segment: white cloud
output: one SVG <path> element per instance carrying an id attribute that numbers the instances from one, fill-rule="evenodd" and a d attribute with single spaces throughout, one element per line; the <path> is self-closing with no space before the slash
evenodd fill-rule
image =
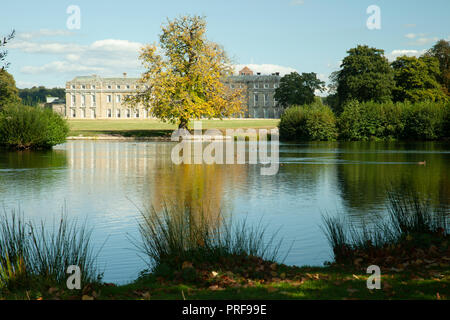
<path id="1" fill-rule="evenodd" d="M 417 35 L 413 33 L 409 33 L 404 36 L 409 39 L 414 39 Z"/>
<path id="2" fill-rule="evenodd" d="M 414 42 L 409 43 L 410 45 L 414 45 L 421 46 L 435 42 L 436 42 L 440 39 L 437 37 L 433 37 L 429 38 L 423 37 L 419 37 L 421 38 L 417 38 Z"/>
<path id="3" fill-rule="evenodd" d="M 277 72 L 279 72 L 281 76 L 283 76 L 292 72 L 296 72 L 297 70 L 293 68 L 270 64 L 241 64 L 237 65 L 233 65 L 235 74 L 236 73 L 246 66 L 252 70 L 255 74 L 259 72 L 259 73 L 264 74 L 271 74 Z"/>
<path id="4" fill-rule="evenodd" d="M 290 4 L 294 6 L 304 5 L 302 4 L 304 4 L 304 0 L 291 0 Z"/>
<path id="5" fill-rule="evenodd" d="M 416 57 L 420 56 L 425 53 L 426 50 L 418 50 L 400 49 L 396 49 L 398 50 L 394 50 L 390 53 L 386 55 L 389 61 L 393 61 L 398 57 L 406 55 L 407 56 L 416 56 Z"/>
<path id="6" fill-rule="evenodd" d="M 55 61 L 39 66 L 26 66 L 22 67 L 20 71 L 27 74 L 53 73 L 66 73 L 77 72 L 96 72 L 100 73 L 106 71 L 106 69 L 101 67 L 93 67 L 85 66 L 80 64 L 76 64 L 65 61 Z"/>
<path id="7" fill-rule="evenodd" d="M 126 40 L 114 39 L 105 39 L 96 41 L 88 45 L 84 45 L 69 43 L 63 43 L 57 42 L 47 43 L 21 40 L 11 44 L 10 49 L 16 49 L 28 53 L 50 54 L 56 56 L 55 61 L 43 65 L 33 66 L 29 65 L 22 67 L 21 72 L 29 74 L 50 73 L 72 73 L 95 72 L 101 73 L 104 75 L 115 75 L 124 72 L 139 74 L 140 63 L 138 59 L 139 51 L 143 44 Z"/>
<path id="8" fill-rule="evenodd" d="M 69 36 L 74 35 L 74 33 L 70 31 L 66 30 L 58 30 L 42 29 L 38 31 L 26 32 L 18 33 L 17 36 L 18 38 L 28 40 L 35 38 L 44 37 L 65 36 Z"/>

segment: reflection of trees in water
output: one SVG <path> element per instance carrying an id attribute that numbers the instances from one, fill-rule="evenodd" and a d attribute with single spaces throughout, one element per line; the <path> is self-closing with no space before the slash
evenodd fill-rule
<path id="1" fill-rule="evenodd" d="M 7 172 L 0 172 L 0 193 L 7 191 L 1 187 L 10 189 L 15 188 L 20 189 L 20 186 L 32 184 L 36 190 L 47 189 L 52 182 L 58 181 L 58 177 L 62 174 L 60 170 L 45 170 L 48 169 L 66 167 L 68 162 L 66 151 L 62 150 L 33 151 L 29 150 L 23 151 L 14 151 L 0 150 L 0 169 L 7 169 Z"/>
<path id="2" fill-rule="evenodd" d="M 170 162 L 170 150 L 174 144 L 167 144 L 161 147 L 160 152 L 165 155 L 158 160 L 152 177 L 151 196 L 151 206 L 157 211 L 161 211 L 165 204 L 169 206 L 173 206 L 178 208 L 189 207 L 193 215 L 200 216 L 200 215 L 217 217 L 220 211 L 226 210 L 228 204 L 223 201 L 224 194 L 225 190 L 231 188 L 235 184 L 242 184 L 242 181 L 247 179 L 247 167 L 240 165 L 217 165 L 195 164 L 184 164 L 176 165 Z"/>
<path id="3" fill-rule="evenodd" d="M 387 195 L 387 190 L 391 188 L 395 191 L 407 190 L 414 190 L 424 197 L 428 197 L 432 205 L 437 206 L 450 205 L 450 176 L 448 172 L 450 168 L 450 155 L 441 153 L 426 153 L 422 151 L 439 151 L 443 147 L 438 143 L 429 143 L 342 143 L 343 150 L 347 152 L 340 155 L 341 159 L 352 163 L 343 164 L 338 166 L 338 182 L 344 204 L 347 208 L 366 211 L 385 204 Z M 426 166 L 418 165 L 418 162 L 426 160 Z"/>
<path id="4" fill-rule="evenodd" d="M 56 150 L 34 151 L 30 150 L 20 151 L 14 151 L 0 150 L 0 168 L 15 169 L 28 169 L 32 168 L 34 169 L 49 168 L 62 167 L 67 165 L 67 156 L 65 150 Z"/>

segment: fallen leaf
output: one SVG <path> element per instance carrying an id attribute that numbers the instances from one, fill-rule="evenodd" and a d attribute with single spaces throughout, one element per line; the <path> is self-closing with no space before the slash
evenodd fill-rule
<path id="1" fill-rule="evenodd" d="M 268 287 L 267 290 L 270 294 L 271 293 L 278 291 L 278 289 L 274 287 Z"/>
<path id="2" fill-rule="evenodd" d="M 82 296 L 82 300 L 87 300 L 85 301 L 90 300 L 94 300 L 94 298 L 92 296 L 84 295 Z"/>

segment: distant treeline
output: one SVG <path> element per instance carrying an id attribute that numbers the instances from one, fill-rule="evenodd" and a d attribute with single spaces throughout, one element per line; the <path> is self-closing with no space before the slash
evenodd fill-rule
<path id="1" fill-rule="evenodd" d="M 22 100 L 22 103 L 26 105 L 32 106 L 36 105 L 40 103 L 46 103 L 46 97 L 57 97 L 61 99 L 65 99 L 65 88 L 46 88 L 43 86 L 38 86 L 40 87 L 35 87 L 23 89 L 19 89 L 19 96 Z"/>

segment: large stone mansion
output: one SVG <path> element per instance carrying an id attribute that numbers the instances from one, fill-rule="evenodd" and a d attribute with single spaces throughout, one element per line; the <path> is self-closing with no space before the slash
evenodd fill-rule
<path id="1" fill-rule="evenodd" d="M 49 104 L 56 110 L 68 118 L 85 119 L 125 119 L 130 118 L 143 119 L 151 117 L 150 112 L 140 105 L 136 107 L 131 107 L 124 102 L 126 97 L 135 93 L 139 89 L 138 78 L 130 78 L 124 73 L 122 78 L 103 78 L 96 75 L 88 76 L 79 76 L 66 83 L 66 102 L 65 106 Z M 237 74 L 229 77 L 223 81 L 232 88 L 244 88 L 247 102 L 245 112 L 242 116 L 246 118 L 279 118 L 282 110 L 278 105 L 274 98 L 275 90 L 278 86 L 281 78 L 278 72 L 270 75 L 253 74 L 253 71 L 246 67 Z"/>

